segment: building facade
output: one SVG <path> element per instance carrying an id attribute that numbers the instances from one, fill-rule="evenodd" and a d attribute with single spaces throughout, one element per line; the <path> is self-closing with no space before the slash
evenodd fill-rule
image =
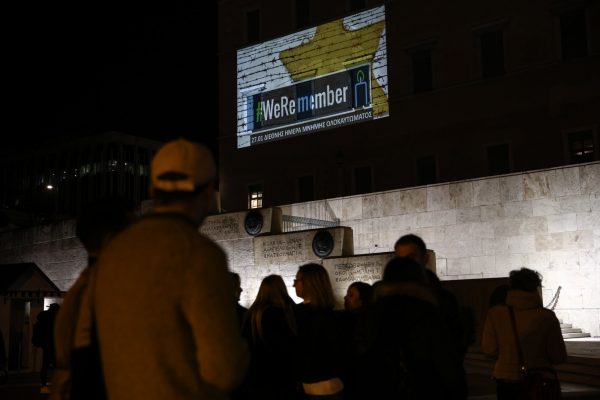
<path id="1" fill-rule="evenodd" d="M 219 75 L 220 191 L 222 208 L 226 211 L 314 200 L 560 166 L 599 159 L 598 132 L 600 120 L 600 5 L 594 1 L 486 2 L 469 1 L 458 7 L 439 0 L 418 3 L 367 1 L 244 1 L 224 0 L 219 2 Z M 258 93 L 261 82 L 252 80 L 259 70 L 269 74 L 271 63 L 282 62 L 287 69 L 280 69 L 296 87 L 311 80 L 313 86 L 320 84 L 315 77 L 331 74 L 324 66 L 329 58 L 339 57 L 335 51 L 322 51 L 315 56 L 301 50 L 303 46 L 319 47 L 325 31 L 334 21 L 342 20 L 344 34 L 352 33 L 354 20 L 383 7 L 383 25 L 379 45 L 386 44 L 386 75 L 372 80 L 373 99 L 379 84 L 387 102 L 387 117 L 239 148 L 241 124 L 260 122 L 240 119 L 240 98 Z M 282 45 L 287 49 L 261 64 L 247 65 L 262 55 L 271 44 L 284 42 L 298 31 L 303 42 Z M 375 64 L 380 54 L 376 52 L 371 59 L 363 59 L 376 74 Z M 299 71 L 292 59 L 302 54 L 305 69 Z M 343 64 L 348 71 L 359 61 L 353 52 L 354 61 Z M 361 46 L 353 43 L 335 50 Z"/>
<path id="2" fill-rule="evenodd" d="M 83 205 L 97 198 L 111 196 L 123 196 L 137 206 L 148 197 L 149 168 L 150 160 L 161 142 L 116 132 L 107 132 L 101 134 L 43 147 L 33 145 L 24 152 L 2 156 L 1 161 L 0 185 L 4 188 L 0 197 L 0 203 L 4 218 L 4 224 L 27 225 L 41 223 L 49 220 L 69 218 L 77 215 Z"/>

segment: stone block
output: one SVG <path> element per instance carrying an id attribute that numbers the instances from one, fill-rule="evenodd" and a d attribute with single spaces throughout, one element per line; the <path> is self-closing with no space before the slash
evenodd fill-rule
<path id="1" fill-rule="evenodd" d="M 503 203 L 504 215 L 507 218 L 527 218 L 533 216 L 533 206 L 531 201 L 518 201 L 513 202 Z"/>
<path id="2" fill-rule="evenodd" d="M 560 204 L 557 199 L 551 198 L 540 199 L 532 200 L 533 216 L 544 216 L 558 214 L 560 213 Z"/>
<path id="3" fill-rule="evenodd" d="M 563 232 L 544 235 L 536 235 L 535 243 L 536 251 L 568 250 L 589 249 L 593 248 L 593 235 L 591 231 L 576 231 L 574 232 Z"/>
<path id="4" fill-rule="evenodd" d="M 499 220 L 505 218 L 504 208 L 500 203 L 495 205 L 483 206 L 480 207 L 481 211 L 481 221 L 486 222 L 494 221 Z"/>
<path id="5" fill-rule="evenodd" d="M 589 194 L 590 200 L 591 211 L 600 211 L 600 194 L 596 193 L 597 194 Z"/>
<path id="6" fill-rule="evenodd" d="M 341 257 L 329 258 L 323 260 L 323 265 L 329 274 L 334 291 L 337 307 L 343 307 L 343 299 L 350 284 L 357 281 L 362 281 L 371 284 L 381 279 L 385 265 L 393 257 L 393 253 L 381 253 L 365 256 Z"/>
<path id="7" fill-rule="evenodd" d="M 363 218 L 377 218 L 383 216 L 383 194 L 375 194 L 371 195 L 367 195 L 362 198 L 362 214 Z"/>
<path id="8" fill-rule="evenodd" d="M 524 184 L 524 200 L 530 200 L 550 197 L 551 193 L 550 189 L 550 185 L 551 175 L 554 175 L 554 170 L 539 172 L 523 174 Z"/>
<path id="9" fill-rule="evenodd" d="M 249 265 L 253 264 L 254 260 L 254 249 L 253 238 L 249 238 L 245 239 L 231 240 L 231 251 L 233 255 L 231 265 L 235 267 Z"/>
<path id="10" fill-rule="evenodd" d="M 468 275 L 472 273 L 471 268 L 471 258 L 447 258 L 446 263 L 446 276 L 459 275 Z"/>
<path id="11" fill-rule="evenodd" d="M 482 221 L 482 214 L 481 207 L 471 207 L 469 208 L 462 208 L 456 209 L 456 217 L 457 223 L 473 223 Z"/>
<path id="12" fill-rule="evenodd" d="M 544 234 L 548 232 L 547 219 L 543 217 L 534 217 L 530 218 L 519 219 L 520 222 L 518 230 L 518 235 L 529 235 Z"/>
<path id="13" fill-rule="evenodd" d="M 524 198 L 524 185 L 523 178 L 521 174 L 518 175 L 508 176 L 500 178 L 499 184 L 500 186 L 500 199 L 503 203 L 505 202 L 522 201 Z"/>
<path id="14" fill-rule="evenodd" d="M 508 252 L 512 254 L 526 253 L 530 253 L 535 251 L 535 235 L 527 235 L 525 236 L 514 236 L 508 238 Z"/>
<path id="15" fill-rule="evenodd" d="M 251 212 L 259 212 L 262 217 L 262 226 L 256 234 L 280 233 L 282 230 L 282 216 L 281 209 L 277 207 L 265 208 L 233 213 L 220 214 L 207 217 L 200 228 L 200 232 L 214 240 L 225 240 L 245 238 L 251 236 L 246 232 L 245 225 L 246 216 Z"/>
<path id="16" fill-rule="evenodd" d="M 548 233 L 553 233 L 571 231 L 575 231 L 578 229 L 577 220 L 577 215 L 574 213 L 568 214 L 550 215 L 546 217 L 548 225 Z"/>
<path id="17" fill-rule="evenodd" d="M 583 213 L 577 213 L 577 227 L 581 230 L 596 229 L 600 227 L 600 212 L 585 212 Z"/>
<path id="18" fill-rule="evenodd" d="M 427 194 L 427 211 L 433 211 L 446 210 L 450 208 L 451 202 L 449 190 L 449 185 L 445 184 L 445 185 L 430 186 L 426 188 Z"/>
<path id="19" fill-rule="evenodd" d="M 491 178 L 477 181 L 473 181 L 474 205 L 491 205 L 500 203 L 500 182 L 498 178 Z"/>
<path id="20" fill-rule="evenodd" d="M 593 194 L 600 193 L 600 163 L 594 163 L 579 167 L 579 171 L 581 184 L 581 194 Z"/>
<path id="21" fill-rule="evenodd" d="M 595 195 L 574 195 L 572 196 L 568 196 L 557 198 L 559 205 L 561 213 L 584 212 L 588 212 L 592 211 L 591 206 L 591 201 L 590 197 Z"/>
<path id="22" fill-rule="evenodd" d="M 417 189 L 412 189 L 387 192 L 383 194 L 383 216 L 397 215 L 409 213 L 425 211 L 427 206 L 426 197 L 427 192 L 425 188 L 421 188 Z"/>
<path id="23" fill-rule="evenodd" d="M 449 190 L 450 200 L 452 205 L 457 208 L 470 208 L 475 205 L 474 200 L 473 187 L 473 183 L 470 181 L 466 182 L 453 183 L 449 184 Z"/>
<path id="24" fill-rule="evenodd" d="M 358 220 L 362 218 L 362 197 L 351 197 L 342 199 L 342 214 L 341 218 L 343 222 L 344 221 Z"/>
<path id="25" fill-rule="evenodd" d="M 549 182 L 552 195 L 558 197 L 562 196 L 577 195 L 581 194 L 581 186 L 579 176 L 579 167 L 566 167 L 568 168 L 556 169 L 554 174 L 549 175 Z"/>
<path id="26" fill-rule="evenodd" d="M 333 242 L 333 247 L 330 253 L 324 257 L 348 256 L 353 254 L 353 238 L 352 229 L 345 227 L 337 227 L 318 230 L 313 230 L 294 232 L 283 234 L 258 236 L 254 238 L 254 263 L 261 266 L 284 263 L 303 262 L 318 260 L 323 257 L 316 255 L 313 250 L 313 242 L 317 234 L 322 231 L 326 231 L 332 236 Z"/>
<path id="27" fill-rule="evenodd" d="M 446 210 L 442 211 L 425 212 L 417 214 L 417 227 L 422 227 L 443 226 L 456 224 L 456 210 Z"/>

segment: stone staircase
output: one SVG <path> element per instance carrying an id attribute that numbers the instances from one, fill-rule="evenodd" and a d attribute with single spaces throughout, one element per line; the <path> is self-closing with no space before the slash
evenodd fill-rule
<path id="1" fill-rule="evenodd" d="M 583 338 L 590 337 L 592 336 L 588 333 L 582 332 L 583 331 L 579 328 L 573 328 L 572 324 L 567 324 L 563 323 L 563 321 L 559 319 L 559 321 L 562 333 L 563 338 L 566 339 Z"/>

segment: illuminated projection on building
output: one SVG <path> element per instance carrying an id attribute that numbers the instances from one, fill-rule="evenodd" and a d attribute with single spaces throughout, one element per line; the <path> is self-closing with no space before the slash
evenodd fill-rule
<path id="1" fill-rule="evenodd" d="M 312 134 L 324 130 L 389 116 L 388 102 L 387 55 L 385 33 L 385 7 L 382 6 L 290 35 L 239 50 L 237 56 L 237 147 L 241 148 L 300 135 Z"/>

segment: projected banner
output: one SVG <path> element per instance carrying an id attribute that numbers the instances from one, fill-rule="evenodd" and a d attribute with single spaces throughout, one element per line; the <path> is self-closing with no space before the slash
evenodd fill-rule
<path id="1" fill-rule="evenodd" d="M 387 85 L 387 55 L 385 37 L 385 7 L 380 7 L 254 46 L 239 50 L 237 56 L 238 75 L 237 80 L 237 144 L 239 148 L 300 135 L 311 134 L 324 130 L 388 116 Z"/>

